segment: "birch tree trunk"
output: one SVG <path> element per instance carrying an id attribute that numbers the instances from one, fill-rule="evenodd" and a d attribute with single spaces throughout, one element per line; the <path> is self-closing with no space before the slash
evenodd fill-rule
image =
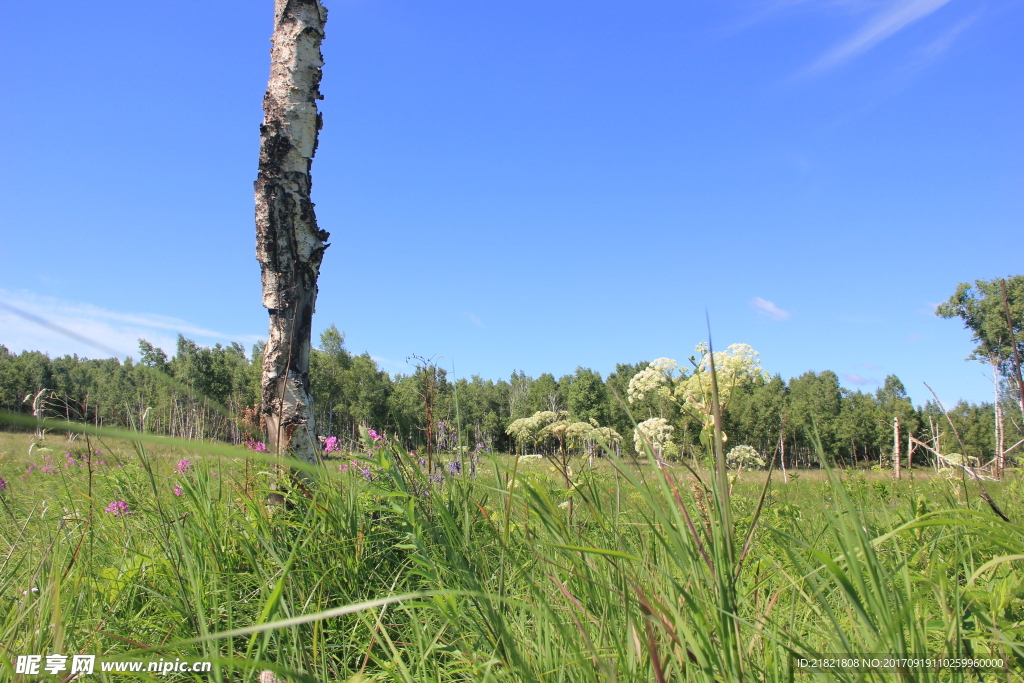
<path id="1" fill-rule="evenodd" d="M 1005 445 L 1004 430 L 1004 423 L 1000 400 L 1000 376 L 998 363 L 996 357 L 990 359 L 993 374 L 994 396 L 995 460 L 996 477 L 1001 478 L 1004 466 L 1004 449 Z"/>
<path id="2" fill-rule="evenodd" d="M 312 323 L 320 264 L 329 234 L 317 227 L 312 200 L 310 170 L 322 121 L 316 106 L 323 62 L 320 49 L 327 12 L 318 0 L 275 0 L 275 26 L 272 40 L 270 77 L 265 97 L 258 176 L 255 183 L 257 254 L 262 270 L 263 306 L 269 310 L 269 337 L 263 352 L 261 388 L 269 451 L 282 456 L 290 455 L 312 465 L 319 461 L 319 445 L 316 438 L 308 372 Z"/>
<path id="3" fill-rule="evenodd" d="M 901 442 L 900 435 L 900 424 L 899 417 L 895 415 L 893 423 L 894 442 L 892 455 L 894 472 L 894 477 L 900 480 L 902 472 Z"/>

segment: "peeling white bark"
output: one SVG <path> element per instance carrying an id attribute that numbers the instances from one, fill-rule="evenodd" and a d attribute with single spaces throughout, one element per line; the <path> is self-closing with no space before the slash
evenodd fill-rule
<path id="1" fill-rule="evenodd" d="M 319 445 L 316 439 L 308 374 L 312 317 L 315 305 L 319 268 L 329 234 L 318 228 L 312 203 L 310 170 L 322 121 L 316 107 L 323 63 L 320 49 L 327 12 L 318 0 L 276 0 L 270 76 L 264 102 L 259 171 L 255 184 L 257 245 L 256 255 L 262 267 L 263 304 L 270 313 L 269 336 L 263 355 L 262 380 L 262 410 L 266 421 L 268 450 L 281 455 L 288 454 L 313 465 L 319 461 Z"/>
<path id="2" fill-rule="evenodd" d="M 1004 452 L 1005 443 L 1004 428 L 1004 422 L 1000 399 L 1000 379 L 999 368 L 997 360 L 993 357 L 990 361 L 992 366 L 994 391 L 995 449 L 996 475 L 1001 478 L 1004 468 L 1004 461 L 1005 457 Z"/>
<path id="3" fill-rule="evenodd" d="M 900 424 L 899 417 L 895 415 L 893 422 L 893 427 L 894 441 L 892 458 L 893 458 L 894 477 L 900 480 L 902 472 L 901 442 L 900 433 Z"/>

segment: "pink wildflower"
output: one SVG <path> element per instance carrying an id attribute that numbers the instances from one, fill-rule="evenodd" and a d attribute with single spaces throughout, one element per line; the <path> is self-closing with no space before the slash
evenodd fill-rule
<path id="1" fill-rule="evenodd" d="M 188 472 L 192 467 L 191 461 L 187 459 L 183 459 L 178 462 L 176 467 L 176 471 L 180 474 L 184 474 Z"/>
<path id="2" fill-rule="evenodd" d="M 176 496 L 180 496 L 183 495 L 183 490 L 181 486 L 177 485 L 173 487 L 173 491 Z"/>
<path id="3" fill-rule="evenodd" d="M 110 503 L 104 512 L 113 514 L 116 517 L 120 517 L 129 513 L 129 506 L 125 500 L 119 500 Z"/>

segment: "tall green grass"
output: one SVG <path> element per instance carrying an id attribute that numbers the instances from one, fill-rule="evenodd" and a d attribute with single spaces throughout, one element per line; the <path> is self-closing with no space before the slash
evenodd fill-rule
<path id="1" fill-rule="evenodd" d="M 111 659 L 202 659 L 214 662 L 213 672 L 179 680 L 254 681 L 262 670 L 294 681 L 619 681 L 1012 681 L 1024 677 L 1024 535 L 1021 479 L 988 486 L 1013 523 L 994 516 L 977 495 L 957 498 L 973 484 L 931 477 L 899 482 L 829 470 L 783 485 L 768 473 L 749 473 L 731 489 L 719 449 L 708 470 L 606 458 L 574 475 L 570 492 L 546 462 L 498 455 L 438 480 L 400 447 L 367 445 L 354 459 L 327 460 L 311 490 L 291 487 L 286 507 L 264 504 L 277 475 L 271 458 L 243 451 L 122 432 L 92 432 L 88 444 L 48 438 L 49 453 L 63 461 L 55 473 L 25 472 L 27 462 L 42 464 L 43 450 L 27 455 L 28 436 L 0 436 L 0 474 L 10 485 L 0 497 L 0 679 L 20 681 L 13 668 L 17 654 L 94 654 Z M 1008 666 L 996 670 L 831 668 L 818 673 L 799 665 L 802 658 L 871 654 L 1003 658 Z M 131 512 L 121 517 L 104 511 L 112 500 L 126 500 Z M 125 680 L 121 675 L 95 673 L 92 680 Z M 191 459 L 192 469 L 178 474 L 176 462 Z M 80 463 L 63 467 L 65 449 Z"/>

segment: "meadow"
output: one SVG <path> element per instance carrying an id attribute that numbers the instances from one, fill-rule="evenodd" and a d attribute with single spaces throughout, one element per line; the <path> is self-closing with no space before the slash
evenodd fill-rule
<path id="1" fill-rule="evenodd" d="M 111 432 L 67 436 L 54 430 L 40 440 L 27 433 L 0 433 L 0 678 L 5 680 L 388 681 L 560 681 L 1011 681 L 1024 679 L 1024 503 L 1024 479 L 1012 469 L 1001 482 L 972 482 L 962 473 L 913 468 L 896 481 L 888 471 L 822 469 L 781 472 L 720 470 L 607 455 L 571 463 L 570 490 L 551 459 L 462 451 L 439 454 L 434 468 L 385 439 L 365 433 L 358 453 L 333 452 L 311 481 L 281 475 L 269 455 L 231 446 Z M 18 655 L 97 654 L 96 670 L 90 675 L 16 673 Z M 102 661 L 210 661 L 209 673 L 116 673 L 100 671 Z M 285 506 L 267 505 L 268 491 L 274 486 L 288 491 Z"/>

